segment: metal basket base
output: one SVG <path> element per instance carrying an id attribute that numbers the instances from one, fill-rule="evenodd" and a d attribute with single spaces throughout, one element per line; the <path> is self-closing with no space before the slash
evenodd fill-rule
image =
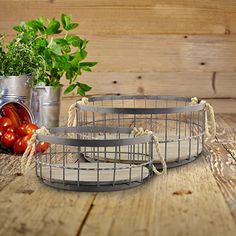
<path id="1" fill-rule="evenodd" d="M 172 162 L 165 163 L 167 164 L 167 168 L 170 169 L 168 168 L 173 168 L 185 165 L 194 161 L 199 158 L 199 157 L 202 153 L 202 152 L 197 156 L 193 156 L 188 159 L 184 160 L 183 160 Z M 162 170 L 163 168 L 161 164 L 162 163 L 154 163 L 154 165 L 157 169 L 158 170 Z"/>
<path id="2" fill-rule="evenodd" d="M 69 182 L 69 184 L 67 180 L 63 185 L 63 183 L 55 182 L 51 182 L 47 180 L 40 178 L 39 177 L 40 181 L 47 185 L 56 189 L 66 190 L 69 191 L 88 192 L 107 192 L 124 190 L 140 186 L 141 185 L 148 181 L 151 178 L 149 177 L 145 177 L 142 182 L 131 182 L 130 184 L 126 183 L 113 185 L 102 185 L 102 186 L 81 184 L 78 186 L 77 182 Z"/>
<path id="3" fill-rule="evenodd" d="M 147 167 L 143 166 L 137 166 L 132 170 L 128 168 L 131 165 L 118 163 L 115 166 L 126 169 L 116 169 L 117 174 L 115 181 L 112 174 L 115 170 L 109 170 L 107 167 L 111 168 L 115 165 L 111 163 L 100 163 L 101 170 L 99 176 L 97 175 L 97 171 L 92 171 L 88 169 L 97 165 L 97 163 L 80 163 L 80 176 L 78 179 L 78 170 L 76 170 L 77 163 L 73 164 L 67 164 L 67 168 L 72 168 L 70 169 L 65 169 L 64 174 L 62 174 L 63 170 L 62 168 L 46 166 L 42 166 L 36 169 L 36 175 L 46 184 L 52 187 L 58 188 L 66 190 L 79 191 L 91 192 L 98 191 L 114 191 L 126 189 L 138 186 L 144 183 L 144 180 L 147 180 L 153 175 Z M 104 170 L 101 169 L 104 168 Z"/>

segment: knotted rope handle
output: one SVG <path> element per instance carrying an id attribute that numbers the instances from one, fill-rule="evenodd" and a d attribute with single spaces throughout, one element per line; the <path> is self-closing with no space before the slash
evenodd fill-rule
<path id="1" fill-rule="evenodd" d="M 43 126 L 41 128 L 36 130 L 32 135 L 29 141 L 26 149 L 21 159 L 21 173 L 25 173 L 27 171 L 31 164 L 33 159 L 33 157 L 35 154 L 36 138 L 38 134 L 43 135 L 47 135 L 51 133 Z"/>
<path id="2" fill-rule="evenodd" d="M 132 134 L 136 137 L 144 135 L 151 135 L 154 143 L 157 155 L 160 159 L 163 169 L 161 172 L 157 170 L 155 166 L 153 164 L 152 166 L 153 172 L 158 175 L 161 175 L 166 173 L 167 171 L 167 167 L 166 162 L 163 156 L 161 155 L 160 150 L 159 140 L 158 140 L 157 136 L 154 135 L 152 131 L 146 130 L 148 129 L 144 130 L 142 127 L 138 128 L 134 127 L 131 133 Z"/>
<path id="3" fill-rule="evenodd" d="M 205 128 L 206 140 L 213 139 L 215 138 L 216 134 L 216 123 L 215 119 L 214 110 L 212 106 L 208 103 L 206 103 L 205 108 L 207 112 L 207 114 L 205 120 Z M 193 105 L 198 104 L 199 100 L 197 97 L 193 97 L 195 98 L 191 98 L 191 102 L 190 105 Z"/>
<path id="4" fill-rule="evenodd" d="M 69 107 L 68 114 L 68 119 L 67 126 L 69 127 L 76 126 L 76 121 L 77 123 L 76 116 L 76 107 L 77 109 L 80 107 L 77 107 L 77 104 L 85 105 L 89 103 L 88 98 L 84 97 L 79 101 L 74 103 Z"/>

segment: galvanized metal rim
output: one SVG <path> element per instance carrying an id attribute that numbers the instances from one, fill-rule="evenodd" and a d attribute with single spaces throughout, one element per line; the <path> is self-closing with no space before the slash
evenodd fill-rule
<path id="1" fill-rule="evenodd" d="M 117 114 L 168 114 L 173 113 L 190 112 L 194 112 L 203 110 L 205 107 L 206 102 L 203 100 L 201 100 L 200 103 L 193 105 L 181 106 L 177 107 L 157 108 L 135 108 L 133 107 L 129 108 L 109 107 L 95 106 L 91 104 L 80 104 L 77 100 L 77 105 L 81 110 L 100 113 Z M 124 96 L 120 95 L 122 96 L 107 96 L 91 97 L 89 98 L 89 102 L 103 101 L 114 100 L 129 100 L 133 99 L 140 100 L 144 99 L 149 100 L 161 100 L 178 101 L 191 102 L 191 98 L 189 97 L 164 96 Z"/>
<path id="2" fill-rule="evenodd" d="M 20 75 L 16 76 L 18 75 L 14 76 L 0 76 L 0 80 L 3 79 L 21 79 L 22 78 L 23 79 L 28 78 L 34 76 L 31 74 L 23 74 L 25 75 Z"/>
<path id="3" fill-rule="evenodd" d="M 1 98 L 0 99 L 1 100 L 4 102 L 1 106 L 0 104 L 0 109 L 4 106 L 10 103 L 14 103 L 19 105 L 23 107 L 28 113 L 30 117 L 31 122 L 34 123 L 35 123 L 35 120 L 33 115 L 31 111 L 28 106 L 27 106 L 19 99 L 6 100 L 4 99 L 5 97 Z"/>
<path id="4" fill-rule="evenodd" d="M 64 145 L 75 146 L 80 147 L 78 146 L 91 147 L 104 147 L 125 146 L 137 144 L 142 144 L 150 142 L 152 139 L 152 135 L 145 135 L 137 137 L 133 137 L 122 139 L 103 139 L 105 140 L 99 139 L 85 139 L 61 137 L 54 135 L 41 135 L 37 134 L 37 140 L 41 142 L 47 142 L 53 144 L 59 144 Z M 127 134 L 131 133 L 132 129 L 128 128 L 114 127 L 90 127 L 87 126 L 83 127 L 66 127 L 50 128 L 49 131 L 52 132 L 60 133 L 64 134 L 69 133 L 97 133 L 101 132 L 119 133 L 123 133 Z"/>

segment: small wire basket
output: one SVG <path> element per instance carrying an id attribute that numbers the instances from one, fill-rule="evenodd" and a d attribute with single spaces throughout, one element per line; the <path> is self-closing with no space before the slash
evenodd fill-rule
<path id="1" fill-rule="evenodd" d="M 187 97 L 163 96 L 121 96 L 103 96 L 89 97 L 87 104 L 78 100 L 75 107 L 76 111 L 76 120 L 75 125 L 80 126 L 97 127 L 95 126 L 112 127 L 127 127 L 131 128 L 136 127 L 142 127 L 145 129 L 151 130 L 159 138 L 160 149 L 161 153 L 165 160 L 168 168 L 182 165 L 190 162 L 196 159 L 201 153 L 204 147 L 205 138 L 205 124 L 207 116 L 206 109 L 206 102 L 202 100 L 194 104 L 191 103 L 192 99 Z M 158 169 L 162 168 L 159 160 L 154 153 L 155 164 Z M 125 163 L 128 160 L 124 159 Z"/>
<path id="2" fill-rule="evenodd" d="M 35 155 L 36 171 L 36 175 L 46 184 L 53 187 L 67 190 L 88 191 L 111 191 L 125 189 L 137 186 L 143 183 L 153 176 L 153 144 L 151 135 L 144 135 L 139 137 L 135 137 L 131 134 L 132 128 L 112 127 L 88 127 L 69 127 L 50 128 L 50 135 L 41 135 L 37 134 L 35 145 L 40 146 L 40 142 L 46 142 L 50 144 L 46 152 L 38 150 Z M 121 162 L 125 159 L 125 163 Z"/>

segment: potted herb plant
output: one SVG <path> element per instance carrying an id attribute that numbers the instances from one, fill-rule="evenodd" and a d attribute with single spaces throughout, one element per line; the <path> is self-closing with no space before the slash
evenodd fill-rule
<path id="1" fill-rule="evenodd" d="M 9 43 L 5 43 L 4 39 L 6 35 L 0 35 L 0 96 L 1 100 L 20 100 L 29 105 L 30 95 L 30 81 L 32 81 L 32 75 L 38 68 L 42 67 L 40 57 L 33 51 L 31 46 L 20 42 L 19 39 L 15 38 Z"/>
<path id="2" fill-rule="evenodd" d="M 72 21 L 70 16 L 63 14 L 62 13 L 60 21 L 54 18 L 50 20 L 46 20 L 42 17 L 37 19 L 24 22 L 14 28 L 17 32 L 16 41 L 24 45 L 28 45 L 32 50 L 33 54 L 38 56 L 38 68 L 34 72 L 33 86 L 31 107 L 37 123 L 40 125 L 51 126 L 58 126 L 59 122 L 59 113 L 60 97 L 63 84 L 62 83 L 62 78 L 64 75 L 68 82 L 68 84 L 64 91 L 65 95 L 76 89 L 77 93 L 83 96 L 92 88 L 86 84 L 78 82 L 78 78 L 84 70 L 90 72 L 92 67 L 96 65 L 96 62 L 83 62 L 87 56 L 86 48 L 88 41 L 79 37 L 80 36 L 71 33 L 71 31 L 77 28 L 80 24 L 72 22 Z"/>

